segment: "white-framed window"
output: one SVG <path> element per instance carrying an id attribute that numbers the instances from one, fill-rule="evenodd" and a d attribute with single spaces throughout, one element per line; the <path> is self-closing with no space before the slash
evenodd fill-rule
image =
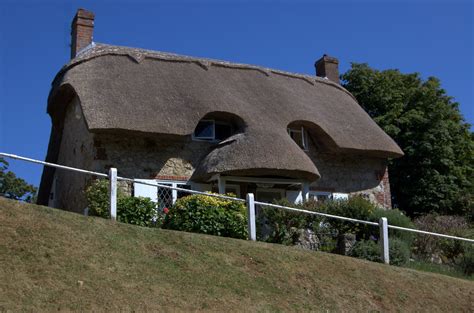
<path id="1" fill-rule="evenodd" d="M 175 204 L 176 200 L 182 197 L 189 195 L 189 193 L 172 189 L 156 186 L 145 185 L 137 182 L 145 182 L 149 184 L 158 185 L 156 184 L 164 185 L 172 187 L 177 187 L 185 189 L 191 189 L 189 184 L 185 181 L 172 181 L 166 180 L 144 179 L 136 179 L 134 183 L 134 197 L 146 197 L 150 198 L 153 202 L 157 203 L 157 208 L 161 210 L 166 207 L 169 207 Z"/>
<path id="2" fill-rule="evenodd" d="M 301 128 L 288 128 L 288 133 L 298 146 L 300 146 L 303 150 L 308 151 L 308 140 L 307 133 L 303 126 L 299 127 Z"/>
<path id="3" fill-rule="evenodd" d="M 233 128 L 231 124 L 225 122 L 209 119 L 204 120 L 200 120 L 194 131 L 192 136 L 193 140 L 202 141 L 220 141 L 225 139 L 231 136 L 233 132 Z"/>

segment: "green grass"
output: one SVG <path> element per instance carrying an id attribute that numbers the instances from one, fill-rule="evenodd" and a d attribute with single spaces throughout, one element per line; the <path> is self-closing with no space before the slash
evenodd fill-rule
<path id="1" fill-rule="evenodd" d="M 49 208 L 21 203 L 0 198 L 0 311 L 208 311 L 399 311 L 454 312 L 471 310 L 474 299 L 474 283 L 471 281 L 380 264 L 326 253 L 305 251 L 292 247 L 166 230 L 145 228 L 117 223 L 98 218 L 88 217 Z"/>

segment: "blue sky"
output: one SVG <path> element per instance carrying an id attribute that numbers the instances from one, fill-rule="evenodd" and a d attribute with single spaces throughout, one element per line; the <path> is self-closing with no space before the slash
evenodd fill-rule
<path id="1" fill-rule="evenodd" d="M 443 88 L 460 103 L 461 111 L 469 123 L 474 124 L 474 99 L 473 2 L 458 0 L 368 1 L 264 1 L 17 1 L 2 0 L 0 7 L 0 151 L 41 159 L 45 159 L 51 124 L 50 119 L 46 112 L 46 104 L 51 82 L 57 72 L 69 59 L 70 24 L 77 8 L 82 7 L 94 11 L 96 15 L 94 41 L 104 43 L 137 47 L 266 66 L 293 72 L 314 74 L 314 61 L 325 53 L 340 58 L 340 73 L 346 72 L 352 62 L 367 63 L 377 69 L 397 68 L 405 73 L 418 72 L 424 77 L 435 76 L 441 79 Z M 41 166 L 11 160 L 11 169 L 31 183 L 38 185 L 42 170 Z"/>

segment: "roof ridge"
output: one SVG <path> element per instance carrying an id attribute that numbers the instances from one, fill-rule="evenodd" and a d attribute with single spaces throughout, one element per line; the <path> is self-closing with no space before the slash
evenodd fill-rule
<path id="1" fill-rule="evenodd" d="M 244 69 L 255 70 L 263 74 L 268 77 L 271 73 L 297 79 L 303 80 L 314 86 L 314 82 L 326 84 L 345 92 L 357 102 L 356 98 L 346 89 L 339 84 L 333 82 L 326 78 L 305 74 L 297 73 L 256 65 L 232 62 L 228 61 L 202 57 L 197 57 L 168 52 L 132 47 L 113 45 L 94 42 L 93 44 L 88 46 L 84 49 L 74 58 L 70 62 L 63 66 L 54 79 L 53 84 L 61 74 L 70 68 L 94 58 L 106 55 L 121 55 L 128 56 L 137 63 L 141 63 L 145 58 L 169 61 L 177 61 L 195 63 L 207 71 L 211 65 L 224 67 Z"/>

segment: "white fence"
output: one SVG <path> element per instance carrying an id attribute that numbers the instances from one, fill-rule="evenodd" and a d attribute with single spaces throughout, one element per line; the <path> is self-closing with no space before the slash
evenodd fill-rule
<path id="1" fill-rule="evenodd" d="M 389 264 L 389 244 L 388 229 L 392 229 L 428 235 L 474 243 L 473 239 L 466 238 L 431 232 L 421 230 L 402 227 L 388 224 L 388 220 L 384 217 L 380 218 L 378 223 L 370 221 L 356 219 L 319 212 L 300 209 L 274 204 L 255 201 L 253 193 L 248 193 L 245 199 L 236 198 L 223 195 L 204 192 L 154 183 L 154 184 L 149 183 L 130 178 L 117 176 L 117 168 L 111 168 L 107 174 L 56 164 L 0 152 L 0 156 L 39 164 L 50 167 L 108 178 L 110 183 L 110 213 L 111 219 L 116 220 L 117 214 L 117 181 L 123 181 L 180 191 L 192 194 L 198 194 L 246 203 L 248 220 L 248 230 L 249 240 L 257 241 L 256 230 L 256 222 L 255 205 L 260 205 L 296 212 L 314 215 L 356 223 L 364 224 L 379 227 L 380 237 L 381 258 L 385 264 Z"/>

